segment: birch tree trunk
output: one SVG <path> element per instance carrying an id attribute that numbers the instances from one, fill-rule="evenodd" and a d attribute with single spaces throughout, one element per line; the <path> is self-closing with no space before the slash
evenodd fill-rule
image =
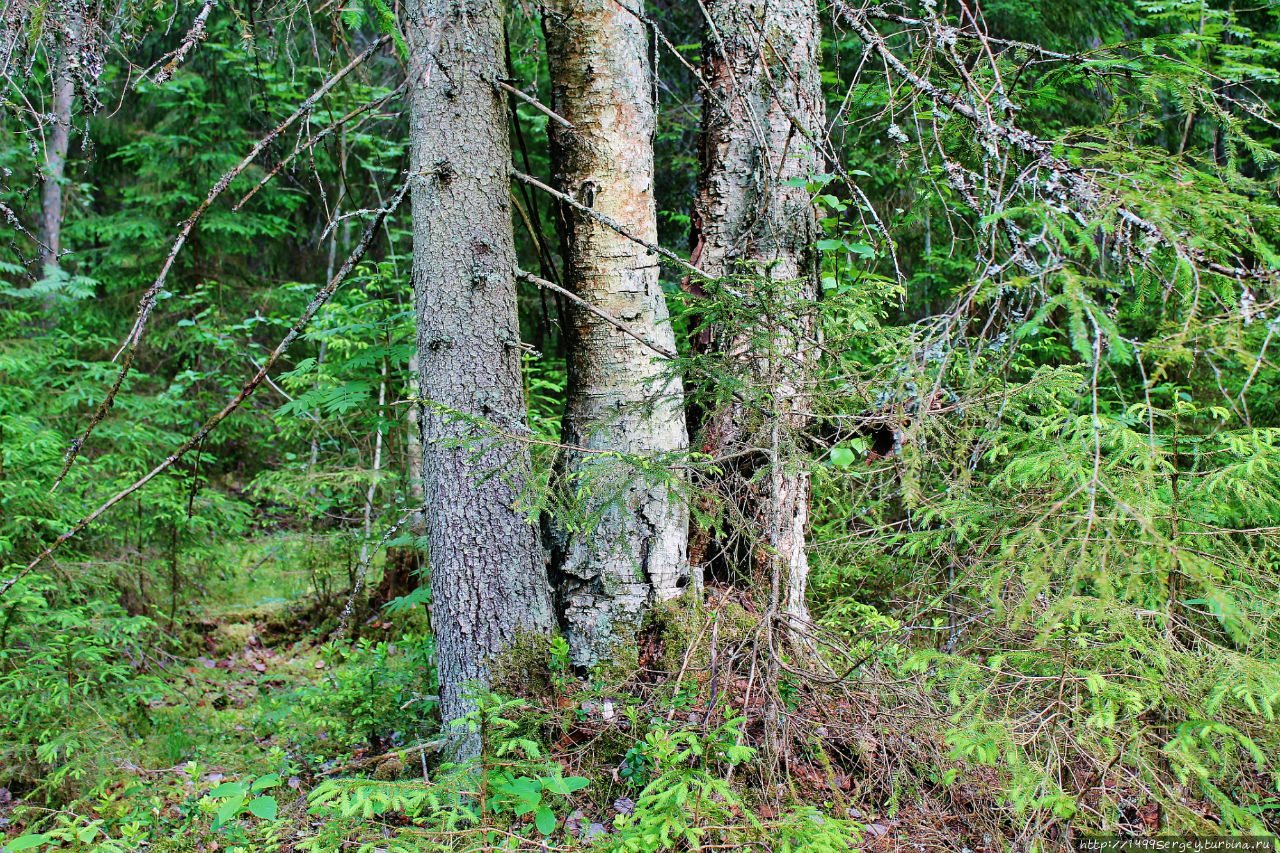
<path id="1" fill-rule="evenodd" d="M 634 646 L 636 632 L 650 603 L 676 597 L 688 580 L 687 541 L 688 509 L 675 488 L 598 451 L 649 456 L 687 450 L 682 381 L 654 351 L 575 303 L 569 311 L 568 391 L 563 426 L 564 451 L 558 472 L 560 487 L 580 501 L 573 514 L 598 519 L 595 524 L 570 530 L 561 524 L 550 537 L 557 606 L 575 665 L 591 666 L 621 643 Z M 655 93 L 645 25 L 618 0 L 550 0 L 543 19 L 552 81 L 552 108 L 573 127 L 551 123 L 551 152 L 557 188 L 652 244 L 657 242 L 654 172 Z M 669 352 L 676 349 L 660 280 L 657 255 L 572 206 L 561 204 L 568 284 L 578 296 Z"/>
<path id="2" fill-rule="evenodd" d="M 764 312 L 779 318 L 769 353 L 752 352 L 747 337 L 724 331 L 716 345 L 740 357 L 765 392 L 778 428 L 765 435 L 745 436 L 745 411 L 740 408 L 713 414 L 704 429 L 703 450 L 720 455 L 748 446 L 771 448 L 767 459 L 752 455 L 732 473 L 728 490 L 737 500 L 755 542 L 768 542 L 768 548 L 754 547 L 751 559 L 774 579 L 773 604 L 788 615 L 807 620 L 805 598 L 808 570 L 805 543 L 810 494 L 809 476 L 800 465 L 788 464 L 789 439 L 803 427 L 805 403 L 796 397 L 812 353 L 813 320 L 804 306 L 818 297 L 817 225 L 807 188 L 787 185 L 821 170 L 821 159 L 812 141 L 823 136 L 824 108 L 820 83 L 820 24 L 815 0 L 773 0 L 758 7 L 743 0 L 713 0 L 708 7 L 707 55 L 702 72 L 709 88 L 704 97 L 702 167 L 694 214 L 700 268 L 712 276 L 753 275 L 765 279 L 778 311 Z M 768 477 L 757 477 L 763 464 L 769 466 Z"/>
<path id="3" fill-rule="evenodd" d="M 72 48 L 68 47 L 61 56 L 62 67 L 55 71 L 54 82 L 53 111 L 54 122 L 46 142 L 44 175 L 41 191 L 41 216 L 39 262 L 41 276 L 47 265 L 58 265 L 61 252 L 61 232 L 63 216 L 63 182 L 71 132 L 71 119 L 74 96 L 74 82 L 65 58 Z"/>
<path id="4" fill-rule="evenodd" d="M 413 282 L 417 315 L 420 392 L 428 402 L 422 417 L 425 516 L 442 713 L 446 721 L 457 719 L 473 707 L 467 693 L 468 682 L 487 683 L 490 656 L 508 647 L 520 632 L 549 632 L 554 622 L 539 535 L 514 506 L 530 465 L 526 445 L 496 437 L 438 407 L 482 420 L 511 435 L 526 432 L 514 277 L 515 259 L 509 192 L 510 158 L 507 112 L 493 81 L 502 75 L 504 56 L 503 11 L 500 0 L 409 0 L 406 6 L 411 94 L 410 141 L 414 243 Z M 475 737 L 460 743 L 461 755 L 474 755 L 480 746 Z"/>

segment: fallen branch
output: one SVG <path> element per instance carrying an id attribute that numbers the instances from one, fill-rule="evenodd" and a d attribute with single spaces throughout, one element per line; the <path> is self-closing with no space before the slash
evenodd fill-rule
<path id="1" fill-rule="evenodd" d="M 237 395 L 212 417 L 192 436 L 149 472 L 99 506 L 59 536 L 16 575 L 5 582 L 0 591 L 1 598 L 23 577 L 52 555 L 55 550 L 100 517 L 110 508 L 138 490 L 180 460 L 203 441 L 205 437 L 244 402 L 266 378 L 268 373 L 303 331 L 317 312 L 330 298 L 340 284 L 365 254 L 386 215 L 397 208 L 407 194 L 413 180 L 410 174 L 389 206 L 378 213 L 366 228 L 357 244 L 330 281 L 318 292 L 301 315 L 251 379 L 245 384 Z"/>
<path id="2" fill-rule="evenodd" d="M 117 376 L 81 436 L 73 440 L 67 453 L 62 470 L 50 490 L 56 490 L 66 476 L 82 448 L 96 427 L 106 417 L 128 373 L 148 320 L 175 260 L 198 221 L 235 178 L 239 176 L 277 136 L 314 107 L 316 103 L 350 73 L 390 40 L 390 36 L 384 36 L 355 58 L 306 99 L 288 118 L 263 137 L 243 159 L 216 182 L 205 199 L 181 226 L 179 233 L 155 281 L 141 297 L 134 325 L 113 359 L 123 357 Z"/>
<path id="3" fill-rule="evenodd" d="M 339 625 L 337 632 L 338 636 L 345 639 L 348 624 L 354 608 L 355 601 L 363 586 L 371 563 L 376 555 L 395 535 L 411 517 L 423 513 L 428 506 L 424 504 L 406 511 L 399 519 L 387 529 L 378 543 L 361 561 L 356 570 L 356 579 L 353 585 L 346 604 L 340 616 Z"/>
<path id="4" fill-rule="evenodd" d="M 422 743 L 411 747 L 396 749 L 379 755 L 356 760 L 325 771 L 322 775 L 331 776 L 348 771 L 357 770 L 393 758 L 403 758 L 415 753 L 424 753 L 437 751 L 447 744 L 446 740 L 440 739 Z"/>

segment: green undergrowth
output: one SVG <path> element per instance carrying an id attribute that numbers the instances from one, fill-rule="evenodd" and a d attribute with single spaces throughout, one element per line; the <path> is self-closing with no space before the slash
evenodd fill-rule
<path id="1" fill-rule="evenodd" d="M 263 833 L 266 843 L 297 850 L 442 851 L 585 849 L 612 851 L 712 850 L 845 851 L 859 847 L 864 831 L 848 798 L 835 784 L 822 791 L 761 773 L 760 705 L 739 714 L 727 691 L 716 696 L 706 667 L 710 636 L 735 646 L 750 641 L 743 609 L 734 607 L 719 630 L 719 613 L 688 597 L 658 610 L 643 634 L 635 667 L 602 667 L 591 680 L 573 673 L 565 641 L 525 639 L 494 667 L 497 687 L 511 692 L 479 695 L 476 710 L 459 725 L 458 740 L 449 734 L 427 745 L 433 760 L 410 748 L 368 774 L 324 780 L 307 795 L 308 820 L 286 821 Z M 480 757 L 463 763 L 438 763 L 467 732 L 480 741 Z M 817 741 L 809 744 L 814 754 L 823 752 Z M 732 665 L 720 673 L 725 679 L 733 675 Z"/>
<path id="2" fill-rule="evenodd" d="M 628 731 L 646 730 L 625 753 L 622 766 L 635 769 L 629 778 L 566 776 L 562 761 L 547 754 L 534 738 L 520 736 L 529 710 L 518 702 L 485 701 L 469 722 L 486 732 L 484 757 L 465 766 L 448 766 L 431 781 L 385 782 L 356 779 L 335 780 L 319 786 L 309 797 L 310 812 L 327 817 L 320 830 L 297 845 L 299 849 L 320 851 L 352 846 L 359 850 L 434 851 L 559 848 L 628 851 L 743 849 L 764 845 L 778 851 L 846 851 L 861 839 L 861 825 L 822 807 L 795 802 L 780 811 L 754 803 L 750 793 L 729 782 L 733 770 L 756 758 L 756 749 L 740 744 L 740 720 L 709 729 L 655 720 Z"/>
<path id="3" fill-rule="evenodd" d="M 182 612 L 181 629 L 171 630 L 163 594 L 150 601 L 122 596 L 123 604 L 90 596 L 74 573 L 55 583 L 32 578 L 14 588 L 0 617 L 0 849 L 14 850 L 36 837 L 41 849 L 213 850 L 202 843 L 226 845 L 239 829 L 235 820 L 213 829 L 217 800 L 208 794 L 227 782 L 279 776 L 282 805 L 318 775 L 378 744 L 387 748 L 419 736 L 424 724 L 436 729 L 430 700 L 406 705 L 426 684 L 430 642 L 412 635 L 425 621 L 411 612 L 396 621 L 396 642 L 390 642 L 392 623 L 365 617 L 349 626 L 350 642 L 326 647 L 314 625 L 336 624 L 345 596 L 330 568 L 343 544 L 284 534 L 227 547 L 218 568 L 202 575 L 203 595 Z M 145 579 L 154 566 L 140 561 L 131 576 Z"/>
<path id="4" fill-rule="evenodd" d="M 1277 669 L 1262 658 L 1163 631 L 1154 615 L 1085 594 L 1047 596 L 1025 611 L 991 612 L 952 642 L 923 640 L 879 608 L 847 599 L 811 640 L 768 636 L 749 590 L 716 586 L 655 608 L 633 649 L 588 676 L 571 667 L 565 641 L 525 639 L 494 666 L 494 689 L 465 723 L 484 746 L 474 762 L 449 763 L 451 739 L 441 735 L 423 605 L 409 597 L 348 623 L 346 636 L 325 632 L 342 621 L 312 584 L 294 592 L 290 604 L 271 594 L 296 580 L 291 561 L 262 560 L 275 545 L 258 541 L 231 558 L 237 568 L 209 587 L 208 601 L 177 654 L 153 618 L 109 611 L 83 614 L 89 625 L 63 629 L 65 654 L 7 669 L 4 678 L 42 684 L 49 701 L 28 702 L 5 733 L 7 783 L 15 802 L 0 804 L 10 850 L 200 851 L 264 851 L 701 850 L 845 851 L 920 842 L 928 849 L 1008 849 L 1035 832 L 1034 850 L 1065 850 L 1080 834 L 1265 833 L 1273 827 L 1279 738 Z M 27 615 L 23 630 L 57 631 Z M 53 690 L 74 660 L 71 688 Z"/>
<path id="5" fill-rule="evenodd" d="M 221 653 L 239 641 L 240 649 L 224 658 L 198 654 L 156 672 L 156 695 L 132 713 L 117 707 L 109 723 L 129 735 L 60 797 L 33 789 L 6 813 L 10 850 L 427 850 L 592 848 L 597 850 L 746 849 L 766 842 L 775 850 L 848 851 L 862 835 L 843 797 L 813 798 L 798 790 L 762 788 L 752 765 L 760 760 L 755 722 L 734 713 L 727 700 L 709 708 L 705 667 L 710 611 L 689 600 L 667 607 L 648 629 L 639 667 L 588 682 L 571 671 L 564 641 L 527 642 L 494 669 L 518 676 L 522 696 L 483 695 L 466 723 L 484 742 L 481 758 L 461 765 L 446 762 L 431 692 L 430 639 L 404 630 L 420 618 L 420 606 L 397 612 L 394 637 L 322 642 L 310 635 L 275 641 L 262 629 L 279 615 L 255 600 L 238 607 L 216 600 L 206 621 L 218 626 L 202 642 Z M 725 642 L 744 643 L 746 622 L 739 613 L 714 632 Z M 684 667 L 682 647 L 701 647 Z M 683 668 L 684 681 L 663 667 Z"/>

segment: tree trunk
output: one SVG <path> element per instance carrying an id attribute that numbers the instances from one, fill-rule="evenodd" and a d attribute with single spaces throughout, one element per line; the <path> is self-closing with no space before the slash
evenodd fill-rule
<path id="1" fill-rule="evenodd" d="M 772 341 L 769 352 L 753 352 L 750 337 L 734 330 L 719 333 L 716 345 L 733 356 L 741 356 L 741 367 L 761 391 L 757 398 L 779 428 L 748 435 L 746 408 L 737 405 L 710 415 L 703 431 L 703 451 L 724 456 L 751 447 L 769 447 L 768 459 L 763 454 L 745 455 L 721 485 L 750 529 L 750 561 L 774 579 L 773 606 L 788 615 L 807 620 L 805 594 L 808 572 L 805 542 L 810 493 L 809 475 L 794 460 L 794 438 L 804 424 L 803 378 L 812 356 L 813 319 L 806 307 L 819 296 L 815 214 L 805 186 L 787 186 L 822 169 L 814 141 L 823 135 L 824 108 L 820 83 L 820 26 L 815 0 L 774 0 L 757 11 L 743 0 L 715 0 L 709 4 L 702 147 L 702 167 L 694 214 L 700 267 L 711 276 L 744 275 L 754 295 L 769 291 L 748 321 Z M 694 553 L 708 551 L 707 532 L 699 531 Z M 759 477 L 763 466 L 769 466 L 768 477 Z"/>
<path id="2" fill-rule="evenodd" d="M 557 473 L 564 495 L 577 495 L 572 514 L 595 523 L 557 526 L 552 533 L 552 562 L 557 604 L 575 665 L 591 666 L 621 643 L 634 646 L 636 632 L 650 602 L 676 597 L 688 580 L 687 543 L 688 509 L 675 487 L 607 454 L 617 453 L 648 457 L 687 450 L 682 382 L 660 355 L 576 303 L 569 312 L 568 390 L 563 430 L 565 450 Z M 645 25 L 616 0 L 551 0 L 543 17 L 552 82 L 552 108 L 574 127 L 551 123 L 551 152 L 557 188 L 651 243 L 657 243 L 653 148 L 655 125 L 654 87 Z M 676 350 L 660 280 L 657 255 L 568 204 L 561 204 L 568 286 L 580 297 L 666 351 Z"/>
<path id="3" fill-rule="evenodd" d="M 500 0 L 409 0 L 406 7 L 411 89 L 410 145 L 414 242 L 413 280 L 418 324 L 419 382 L 425 405 L 422 419 L 425 516 L 442 713 L 447 722 L 471 710 L 468 682 L 487 684 L 489 658 L 509 646 L 521 631 L 546 633 L 554 623 L 539 536 L 515 505 L 530 466 L 526 444 L 498 438 L 474 419 L 481 419 L 509 435 L 526 433 L 526 410 L 520 379 L 520 345 L 514 277 L 515 259 L 510 202 L 510 156 L 506 108 L 494 84 L 503 70 L 503 11 Z M 461 755 L 474 755 L 480 745 L 475 737 L 460 742 Z"/>
<path id="4" fill-rule="evenodd" d="M 60 68 L 55 69 L 53 107 L 54 123 L 46 141 L 44 176 L 41 191 L 41 216 L 39 262 L 41 276 L 48 265 L 58 266 L 61 250 L 61 232 L 63 216 L 63 182 L 71 132 L 71 120 L 74 95 L 73 79 L 64 59 Z"/>
<path id="5" fill-rule="evenodd" d="M 416 351 L 410 357 L 408 368 L 409 372 L 408 389 L 411 400 L 406 409 L 406 460 L 409 500 L 411 506 L 415 508 L 414 516 L 411 520 L 411 528 L 415 537 L 425 535 L 425 520 L 422 512 L 417 510 L 424 503 L 422 429 L 422 403 L 420 402 L 419 357 Z"/>
<path id="6" fill-rule="evenodd" d="M 389 368 L 388 359 L 384 356 L 381 367 L 377 410 L 379 419 L 375 433 L 370 484 L 366 490 L 363 517 L 363 537 L 360 550 L 360 565 L 367 568 L 370 555 L 369 550 L 372 544 L 372 528 L 374 500 L 378 487 L 378 481 L 382 466 L 383 448 L 383 430 L 381 420 L 386 409 L 386 399 Z"/>

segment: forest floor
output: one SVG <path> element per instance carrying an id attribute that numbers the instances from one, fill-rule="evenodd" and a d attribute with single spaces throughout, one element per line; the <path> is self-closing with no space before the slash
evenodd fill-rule
<path id="1" fill-rule="evenodd" d="M 137 685 L 131 712 L 93 721 L 94 708 L 86 705 L 84 725 L 116 728 L 103 749 L 62 780 L 64 809 L 54 816 L 82 842 L 47 849 L 186 851 L 367 849 L 371 836 L 391 837 L 399 820 L 393 814 L 335 833 L 324 810 L 309 807 L 308 797 L 328 780 L 358 777 L 406 782 L 436 774 L 416 745 L 431 742 L 439 725 L 430 712 L 428 660 L 431 652 L 422 605 L 390 615 L 379 609 L 349 621 L 345 630 L 356 642 L 332 642 L 345 602 L 346 569 L 323 575 L 301 564 L 277 538 L 257 541 L 228 553 L 198 606 L 180 617 L 182 654 L 160 654 L 165 663 Z M 708 751 L 736 702 L 747 722 L 730 738 L 753 745 L 762 739 L 762 711 L 743 663 L 696 661 L 694 648 L 709 632 L 726 648 L 744 645 L 751 603 L 744 592 L 715 593 L 721 606 L 695 611 L 706 624 L 681 628 L 693 642 L 649 637 L 640 658 L 666 679 L 610 693 L 566 674 L 552 674 L 551 690 L 525 697 L 532 729 L 546 734 L 544 767 L 592 786 L 556 800 L 556 850 L 591 845 L 592 836 L 607 832 L 639 795 L 646 742 L 638 733 L 661 720 L 699 736 Z M 874 765 L 909 760 L 875 721 L 874 707 L 831 704 L 800 687 L 791 714 L 831 744 L 857 742 L 872 761 L 832 766 L 822 747 L 796 758 L 787 777 L 789 792 L 773 800 L 747 792 L 756 820 L 783 820 L 784 809 L 809 805 L 857 826 L 862 850 L 1000 848 L 982 843 L 978 828 L 898 780 L 888 801 Z M 48 833 L 50 812 L 36 799 L 0 790 L 0 837 L 14 838 L 39 820 Z M 533 816 L 517 814 L 508 825 L 533 836 Z M 725 711 L 708 710 L 706 688 L 721 691 Z M 754 770 L 739 772 L 737 786 Z"/>
<path id="2" fill-rule="evenodd" d="M 342 607 L 333 597 L 317 601 L 314 570 L 299 571 L 270 556 L 282 543 L 274 538 L 241 545 L 223 554 L 223 568 L 209 581 L 203 601 L 179 620 L 186 628 L 177 640 L 181 653 L 154 651 L 161 664 L 136 684 L 134 705 L 126 719 L 103 717 L 87 702 L 83 708 L 84 726 L 113 728 L 107 749 L 82 759 L 61 783 L 59 794 L 74 791 L 78 795 L 61 811 L 80 828 L 101 827 L 100 844 L 107 850 L 107 838 L 134 837 L 155 851 L 217 851 L 242 841 L 243 828 L 234 821 L 213 829 L 222 798 L 208 796 L 225 782 L 263 779 L 257 793 L 270 794 L 281 816 L 303 817 L 306 792 L 324 777 L 364 767 L 373 751 L 359 726 L 380 721 L 360 718 L 361 708 L 349 708 L 350 714 L 318 714 L 315 710 L 349 689 L 354 676 L 370 691 L 381 690 L 387 672 L 368 666 L 370 655 L 337 655 L 316 621 Z M 0 845 L 51 812 L 36 796 L 28 799 L 0 788 Z M 396 656 L 395 645 L 386 642 L 393 624 L 375 619 L 358 627 L 365 638 L 360 647 Z M 405 741 L 421 733 L 395 733 L 396 741 Z M 253 822 L 253 815 L 243 811 L 236 820 Z M 334 578 L 325 577 L 319 586 L 329 589 Z M 377 712 L 376 702 L 371 702 L 365 717 Z"/>

